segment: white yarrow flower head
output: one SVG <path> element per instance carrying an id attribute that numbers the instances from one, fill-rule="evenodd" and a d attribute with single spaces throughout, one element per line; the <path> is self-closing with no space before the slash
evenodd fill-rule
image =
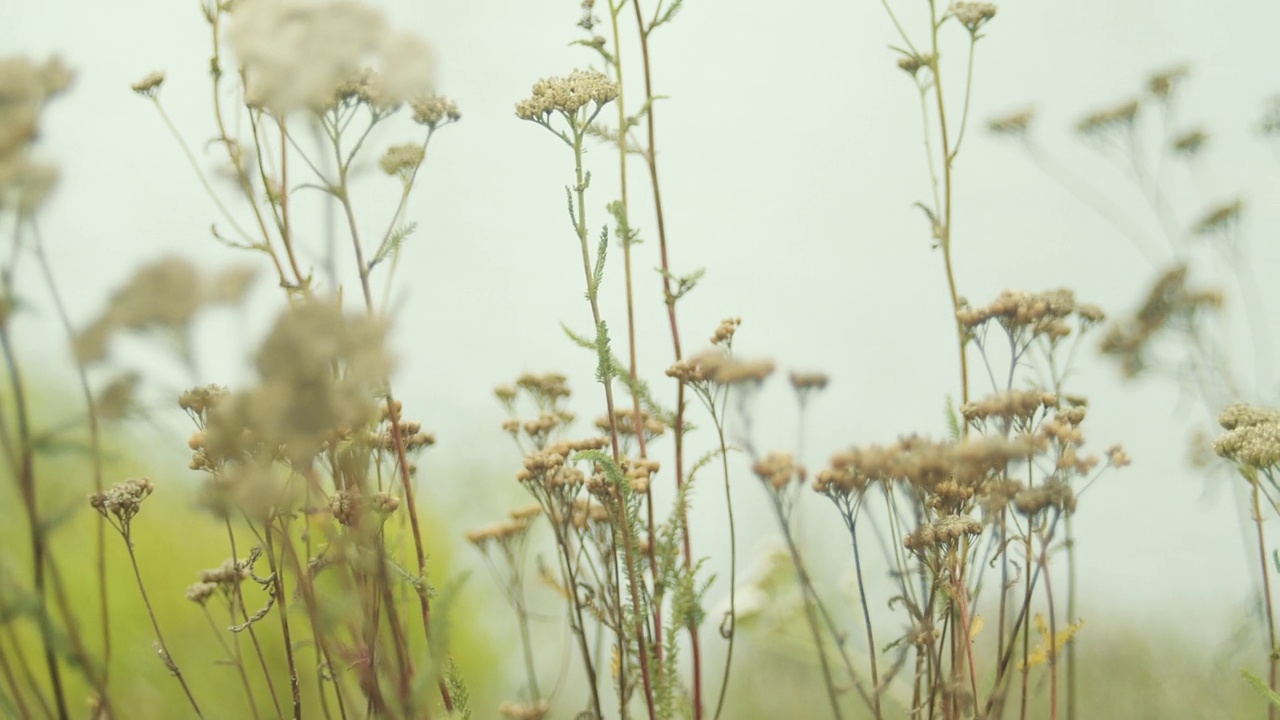
<path id="1" fill-rule="evenodd" d="M 979 28 L 991 20 L 997 14 L 997 7 L 994 3 L 978 2 L 955 2 L 951 8 L 951 14 L 972 33 L 976 34 Z"/>
<path id="2" fill-rule="evenodd" d="M 589 103 L 594 102 L 598 108 L 618 97 L 618 86 L 604 74 L 594 70 L 583 71 L 574 70 L 567 78 L 553 77 L 540 80 L 533 86 L 532 96 L 516 104 L 516 115 L 522 119 L 533 120 L 543 119 L 551 112 L 558 111 L 566 115 L 573 115 Z"/>
<path id="3" fill-rule="evenodd" d="M 306 0 L 242 0 L 235 6 L 227 38 L 245 74 L 245 103 L 281 116 L 300 109 L 323 110 L 334 105 L 343 87 L 366 75 L 368 65 L 376 68 L 377 82 L 370 85 L 374 96 L 360 98 L 386 109 L 431 90 L 431 55 L 422 40 L 390 31 L 382 14 L 352 0 L 313 2 Z"/>

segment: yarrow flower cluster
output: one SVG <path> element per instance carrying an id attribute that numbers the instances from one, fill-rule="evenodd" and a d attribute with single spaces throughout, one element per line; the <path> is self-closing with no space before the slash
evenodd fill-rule
<path id="1" fill-rule="evenodd" d="M 617 84 L 602 73 L 594 70 L 575 70 L 567 77 L 552 77 L 539 80 L 533 87 L 531 96 L 516 104 L 516 114 L 520 119 L 533 120 L 545 119 L 551 112 L 560 112 L 566 115 L 573 115 L 590 103 L 601 106 L 615 99 L 619 91 Z"/>
<path id="2" fill-rule="evenodd" d="M 392 107 L 414 97 L 427 95 L 431 91 L 433 62 L 428 47 L 417 37 L 391 32 L 381 13 L 351 0 L 308 2 L 301 0 L 243 0 L 234 6 L 227 38 L 245 74 L 245 102 L 280 116 L 304 108 L 315 110 L 327 108 L 342 94 L 342 88 L 353 91 L 351 83 L 367 77 L 364 65 L 371 56 L 377 61 L 376 82 L 364 82 L 363 90 L 377 106 Z"/>
<path id="3" fill-rule="evenodd" d="M 1228 431 L 1213 442 L 1214 451 L 1220 456 L 1256 469 L 1272 469 L 1280 467 L 1280 410 L 1238 403 L 1226 407 L 1219 417 L 1219 424 Z"/>
<path id="4" fill-rule="evenodd" d="M 994 18 L 997 12 L 996 4 L 981 2 L 955 2 L 951 9 L 952 15 L 972 33 L 976 33 L 979 28 Z"/>
<path id="5" fill-rule="evenodd" d="M 1022 136 L 1027 132 L 1035 115 L 1035 110 L 1029 107 L 1005 116 L 988 121 L 988 130 L 996 134 L 1010 136 Z"/>
<path id="6" fill-rule="evenodd" d="M 20 57 L 0 58 L 0 211 L 9 206 L 21 213 L 29 213 L 38 208 L 51 193 L 57 179 L 57 169 L 51 165 L 35 161 L 30 148 L 38 136 L 40 116 L 49 100 L 65 91 L 72 83 L 72 73 L 56 56 L 40 65 Z"/>
<path id="7" fill-rule="evenodd" d="M 1097 136 L 1116 129 L 1127 129 L 1133 125 L 1140 105 L 1138 100 L 1134 99 L 1126 102 L 1115 107 L 1098 111 L 1089 115 L 1077 123 L 1076 129 L 1080 133 L 1087 136 Z"/>

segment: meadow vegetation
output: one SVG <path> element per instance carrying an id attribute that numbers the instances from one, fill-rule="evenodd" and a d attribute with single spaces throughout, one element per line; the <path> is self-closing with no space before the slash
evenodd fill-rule
<path id="1" fill-rule="evenodd" d="M 395 381 L 413 366 L 387 349 L 402 249 L 419 225 L 406 211 L 432 149 L 464 115 L 438 88 L 430 48 L 357 0 L 203 0 L 213 114 L 206 129 L 177 128 L 164 106 L 165 73 L 146 74 L 131 89 L 172 137 L 155 150 L 183 153 L 209 196 L 210 238 L 243 263 L 216 273 L 174 256 L 138 268 L 93 318 L 68 318 L 38 223 L 59 170 L 41 160 L 40 119 L 74 80 L 60 60 L 0 59 L 0 216 L 13 233 L 0 281 L 4 549 L 0 578 L 0 711 L 18 718 L 747 718 L 756 717 L 913 718 L 1276 717 L 1280 676 L 1273 584 L 1280 562 L 1273 525 L 1280 503 L 1280 409 L 1265 404 L 1275 379 L 1262 298 L 1240 229 L 1245 200 L 1204 202 L 1188 217 L 1164 167 L 1194 161 L 1210 136 L 1173 113 L 1188 69 L 1156 72 L 1137 98 L 1083 117 L 1077 133 L 1135 183 L 1147 206 L 1120 207 L 1035 140 L 1035 114 L 1027 109 L 985 122 L 969 116 L 984 42 L 1000 31 L 996 5 L 883 2 L 906 103 L 919 103 L 924 160 L 919 243 L 932 243 L 948 301 L 939 361 L 957 370 L 944 418 L 892 430 L 897 440 L 805 449 L 805 415 L 831 378 L 734 351 L 751 318 L 692 328 L 681 311 L 696 300 L 702 270 L 680 266 L 681 237 L 668 226 L 662 177 L 662 91 L 652 73 L 651 40 L 687 11 L 682 0 L 586 0 L 577 28 L 565 28 L 586 69 L 549 69 L 514 106 L 512 128 L 561 153 L 567 222 L 536 233 L 561 239 L 555 259 L 580 269 L 581 315 L 562 319 L 566 349 L 591 357 L 596 384 L 574 388 L 561 370 L 530 371 L 514 356 L 511 379 L 491 378 L 511 444 L 509 477 L 527 498 L 488 525 L 464 532 L 426 510 L 436 479 L 418 467 L 438 438 L 398 396 Z M 1259 598 L 1247 639 L 1225 661 L 1234 672 L 1205 676 L 1177 637 L 1151 639 L 1082 619 L 1074 517 L 1089 511 L 1090 489 L 1131 465 L 1120 439 L 1091 437 L 1089 390 L 1075 382 L 1081 364 L 1102 363 L 1183 386 L 1205 418 L 1198 463 L 1244 487 L 1259 583 L 1234 592 Z M 965 228 L 952 215 L 966 135 L 996 133 L 1135 244 L 1152 265 L 1148 291 L 1113 316 L 1065 287 L 1008 289 L 991 298 L 967 298 L 954 259 L 965 250 Z M 275 318 L 251 359 L 255 380 L 237 387 L 198 383 L 170 399 L 189 417 L 187 470 L 138 474 L 122 424 L 138 418 L 139 371 L 113 372 L 114 341 L 141 332 L 197 378 L 193 333 L 204 313 L 257 301 L 256 283 L 279 288 L 264 310 Z M 50 308 L 78 369 L 75 398 L 45 391 L 8 319 L 35 306 Z M 815 581 L 816 554 L 796 522 L 798 508 L 839 518 L 845 534 L 827 539 L 853 577 L 846 592 Z M 758 431 L 765 383 L 787 383 L 798 408 L 797 447 Z M 766 509 L 779 544 L 750 574 L 732 509 L 749 503 Z M 666 332 L 663 367 L 642 367 L 637 316 L 659 318 Z M 208 131 L 231 184 L 214 182 L 183 137 Z M 363 207 L 360 168 L 376 166 L 393 183 L 389 205 Z M 689 527 L 717 511 L 726 533 L 714 547 L 694 547 Z M 488 597 L 510 617 L 487 617 L 467 595 Z M 735 589 L 719 610 L 706 600 L 712 587 Z M 617 196 L 604 196 L 592 175 L 616 177 Z M 1280 114 L 1260 123 L 1261 135 L 1280 138 Z M 1246 343 L 1230 341 L 1234 317 L 1248 327 Z M 1233 358 L 1250 354 L 1246 380 Z M 729 570 L 713 576 L 708 557 Z"/>

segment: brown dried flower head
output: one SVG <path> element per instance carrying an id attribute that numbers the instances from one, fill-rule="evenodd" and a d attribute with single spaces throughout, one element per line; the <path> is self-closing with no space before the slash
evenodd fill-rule
<path id="1" fill-rule="evenodd" d="M 728 358 L 725 362 L 716 366 L 706 374 L 707 378 L 712 381 L 724 385 L 752 384 L 758 385 L 771 375 L 775 368 L 775 364 L 769 360 L 739 360 L 735 358 Z"/>
<path id="2" fill-rule="evenodd" d="M 908 550 L 924 551 L 930 548 L 954 544 L 966 536 L 976 536 L 982 533 L 982 522 L 966 516 L 946 515 L 933 522 L 924 524 L 904 538 L 903 544 Z"/>
<path id="3" fill-rule="evenodd" d="M 1138 99 L 1133 99 L 1117 106 L 1090 114 L 1079 122 L 1076 127 L 1078 132 L 1085 135 L 1100 135 L 1113 130 L 1127 129 L 1132 126 L 1135 119 L 1140 105 Z"/>
<path id="4" fill-rule="evenodd" d="M 742 321 L 741 317 L 731 317 L 721 321 L 711 338 L 712 345 L 730 345 L 733 337 Z"/>
<path id="5" fill-rule="evenodd" d="M 829 378 L 825 373 L 817 372 L 803 372 L 791 371 L 789 375 L 790 382 L 793 388 L 797 391 L 822 390 L 829 384 Z"/>
<path id="6" fill-rule="evenodd" d="M 791 453 L 780 451 L 773 451 L 753 463 L 752 470 L 758 477 L 776 491 L 783 491 L 790 485 L 797 482 L 803 482 L 806 474 L 804 468 L 796 464 Z"/>
<path id="7" fill-rule="evenodd" d="M 1004 116 L 988 121 L 988 129 L 995 134 L 1010 136 L 1024 136 L 1036 114 L 1033 108 L 1026 108 Z"/>
<path id="8" fill-rule="evenodd" d="M 133 478 L 113 485 L 110 489 L 90 495 L 90 505 L 105 517 L 113 517 L 120 522 L 118 528 L 126 530 L 131 520 L 139 512 L 141 503 L 154 491 L 154 485 L 146 478 Z"/>

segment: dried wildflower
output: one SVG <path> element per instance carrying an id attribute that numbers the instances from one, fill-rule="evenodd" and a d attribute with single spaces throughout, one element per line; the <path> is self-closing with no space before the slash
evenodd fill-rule
<path id="1" fill-rule="evenodd" d="M 1243 200 L 1238 198 L 1228 202 L 1220 204 L 1210 209 L 1194 226 L 1193 232 L 1200 236 L 1218 233 L 1228 233 L 1237 225 L 1240 219 L 1244 205 Z"/>
<path id="2" fill-rule="evenodd" d="M 680 360 L 666 370 L 666 375 L 680 380 L 685 383 L 700 383 L 712 380 L 713 375 L 730 362 L 729 356 L 719 351 L 709 350 L 689 358 Z"/>
<path id="3" fill-rule="evenodd" d="M 216 586 L 234 585 L 250 577 L 250 572 L 247 563 L 239 563 L 229 557 L 219 567 L 200 571 L 198 576 L 201 583 L 212 584 Z"/>
<path id="4" fill-rule="evenodd" d="M 49 99 L 62 92 L 71 84 L 72 75 L 60 59 L 55 57 L 40 65 L 20 57 L 0 58 L 0 185 L 7 184 L 12 168 L 5 167 L 24 150 L 37 135 L 39 117 Z"/>
<path id="5" fill-rule="evenodd" d="M 145 97 L 154 98 L 165 80 L 165 73 L 161 71 L 156 71 L 147 75 L 130 87 L 134 92 Z"/>
<path id="6" fill-rule="evenodd" d="M 374 398 L 390 372 L 390 360 L 384 351 L 385 323 L 362 314 L 346 316 L 337 302 L 317 299 L 293 305 L 279 318 L 254 359 L 263 383 L 244 398 L 241 420 L 261 434 L 270 447 L 286 445 L 290 459 L 302 460 L 315 454 L 327 430 L 342 426 L 355 427 L 370 421 L 375 412 Z M 343 369 L 339 376 L 334 376 L 334 367 Z"/>
<path id="7" fill-rule="evenodd" d="M 1108 464 L 1112 467 L 1117 468 L 1126 467 L 1131 464 L 1131 459 L 1122 446 L 1117 444 L 1107 449 Z"/>
<path id="8" fill-rule="evenodd" d="M 1236 403 L 1227 407 L 1219 416 L 1219 422 L 1228 432 L 1213 442 L 1213 449 L 1216 454 L 1255 468 L 1267 468 L 1280 465 L 1280 410 L 1272 408 Z"/>
<path id="9" fill-rule="evenodd" d="M 775 371 L 775 364 L 770 360 L 760 360 L 746 361 L 730 358 L 725 362 L 717 366 L 711 371 L 707 373 L 707 378 L 714 382 L 724 385 L 751 384 L 759 384 Z"/>
<path id="10" fill-rule="evenodd" d="M 516 382 L 517 386 L 534 396 L 535 401 L 551 403 L 569 397 L 571 393 L 567 384 L 567 378 L 562 374 L 553 372 L 541 374 L 526 373 L 520 376 Z"/>
<path id="11" fill-rule="evenodd" d="M 1033 516 L 1048 508 L 1055 508 L 1065 513 L 1075 512 L 1076 504 L 1076 498 L 1071 487 L 1061 480 L 1053 479 L 1041 485 L 1031 488 L 1025 488 L 1016 495 L 1013 503 L 1015 508 L 1021 513 L 1028 516 Z"/>
<path id="12" fill-rule="evenodd" d="M 105 420 L 118 420 L 123 418 L 136 408 L 134 397 L 141 378 L 136 372 L 125 372 L 113 379 L 98 396 L 95 403 L 98 416 Z"/>
<path id="13" fill-rule="evenodd" d="M 419 143 L 404 143 L 390 146 L 379 160 L 379 164 L 384 173 L 391 176 L 398 176 L 407 183 L 423 161 L 425 153 L 424 149 Z"/>
<path id="14" fill-rule="evenodd" d="M 130 522 L 140 509 L 141 502 L 155 490 L 153 485 L 147 478 L 134 478 L 113 485 L 110 489 L 90 495 L 90 505 L 109 520 L 113 517 L 118 521 L 117 530 L 127 533 Z"/>
<path id="15" fill-rule="evenodd" d="M 632 436 L 636 435 L 635 411 L 619 408 L 615 409 L 612 427 L 621 435 Z M 640 412 L 640 426 L 644 431 L 646 438 L 656 437 L 664 433 L 667 427 L 663 422 L 643 409 Z M 607 433 L 611 429 L 610 417 L 603 416 L 595 420 L 596 428 Z"/>
<path id="16" fill-rule="evenodd" d="M 1193 327 L 1201 311 L 1221 308 L 1223 301 L 1221 294 L 1213 291 L 1191 291 L 1186 287 L 1187 266 L 1179 265 L 1167 270 L 1157 279 L 1140 308 L 1133 316 L 1116 322 L 1108 330 L 1101 343 L 1101 352 L 1120 359 L 1125 376 L 1136 377 L 1149 366 L 1147 356 L 1152 339 L 1166 329 L 1179 324 Z"/>
<path id="17" fill-rule="evenodd" d="M 1219 415 L 1219 423 L 1224 429 L 1231 430 L 1241 427 L 1247 427 L 1267 423 L 1280 423 L 1280 409 L 1269 408 L 1241 403 L 1233 403 L 1225 408 Z"/>
<path id="18" fill-rule="evenodd" d="M 202 582 L 191 585 L 187 588 L 185 595 L 187 599 L 203 606 L 218 588 L 217 584 L 206 582 Z"/>
<path id="19" fill-rule="evenodd" d="M 965 536 L 976 536 L 982 533 L 982 523 L 968 516 L 947 515 L 932 523 L 926 523 L 904 538 L 903 544 L 906 549 L 917 551 L 922 551 L 932 547 L 954 544 Z"/>
<path id="20" fill-rule="evenodd" d="M 458 121 L 461 116 L 456 104 L 453 100 L 441 95 L 432 94 L 417 97 L 410 100 L 409 104 L 414 122 L 432 129 L 447 123 Z"/>
<path id="21" fill-rule="evenodd" d="M 818 372 L 799 372 L 793 371 L 788 375 L 792 386 L 796 391 L 817 390 L 825 389 L 829 382 L 829 378 L 826 374 Z"/>
<path id="22" fill-rule="evenodd" d="M 988 121 L 988 130 L 994 134 L 1010 136 L 1024 136 L 1036 114 L 1033 108 L 1026 108 L 1011 114 Z"/>
<path id="23" fill-rule="evenodd" d="M 712 345 L 730 345 L 737 328 L 741 325 L 742 319 L 739 317 L 733 317 L 722 320 L 711 338 Z"/>
<path id="24" fill-rule="evenodd" d="M 865 491 L 871 479 L 864 474 L 857 468 L 841 462 L 841 455 L 836 455 L 832 461 L 832 467 L 824 469 L 817 474 L 812 487 L 818 493 L 834 497 L 841 496 L 858 495 Z"/>
<path id="25" fill-rule="evenodd" d="M 179 330 L 185 329 L 200 307 L 202 298 L 199 273 L 193 264 L 181 258 L 169 257 L 149 264 L 139 269 L 125 286 L 111 298 L 104 316 L 114 325 L 130 330 L 164 329 Z"/>
<path id="26" fill-rule="evenodd" d="M 753 463 L 752 470 L 760 479 L 768 484 L 776 491 L 784 490 L 789 485 L 794 482 L 803 482 L 805 475 L 805 471 L 803 467 L 796 465 L 790 452 L 774 451 Z"/>
<path id="27" fill-rule="evenodd" d="M 961 416 L 968 422 L 983 421 L 993 417 L 1016 421 L 1026 425 L 1043 409 L 1054 407 L 1058 401 L 1056 396 L 1050 393 L 1034 390 L 1009 390 L 963 405 L 960 409 Z"/>
<path id="28" fill-rule="evenodd" d="M 1099 111 L 1088 116 L 1079 122 L 1076 127 L 1078 132 L 1085 135 L 1098 135 L 1114 129 L 1131 127 L 1133 123 L 1139 108 L 1139 101 L 1134 99 L 1112 108 Z"/>
<path id="29" fill-rule="evenodd" d="M 514 388 L 508 385 L 501 385 L 494 388 L 494 395 L 505 405 L 509 405 L 514 402 L 516 396 L 516 392 Z"/>
<path id="30" fill-rule="evenodd" d="M 937 57 L 934 53 L 922 54 L 908 54 L 899 58 L 897 63 L 900 69 L 915 77 L 922 68 L 932 68 L 936 62 Z"/>
<path id="31" fill-rule="evenodd" d="M 1172 142 L 1172 146 L 1175 153 L 1189 156 L 1195 154 L 1204 146 L 1208 139 L 1207 133 L 1202 129 L 1195 129 L 1184 133 L 1175 138 Z"/>
<path id="32" fill-rule="evenodd" d="M 205 416 L 230 394 L 228 388 L 214 384 L 210 384 L 184 391 L 180 396 L 178 401 L 179 407 L 186 411 L 195 418 L 201 418 Z"/>
<path id="33" fill-rule="evenodd" d="M 372 57 L 377 61 L 377 81 L 368 83 L 358 94 L 360 100 L 380 109 L 391 108 L 409 98 L 430 93 L 432 58 L 424 43 L 412 36 L 391 34 L 381 13 L 349 0 L 314 3 L 297 0 L 240 0 L 233 10 L 227 37 L 245 75 L 245 102 L 280 116 L 302 108 L 322 110 L 331 106 L 341 91 L 350 92 L 352 79 L 362 77 L 365 61 Z"/>
<path id="34" fill-rule="evenodd" d="M 998 322 L 1006 331 L 1015 336 L 1044 337 L 1054 340 L 1070 335 L 1073 329 L 1065 320 L 1080 311 L 1071 290 L 1063 288 L 1037 293 L 1023 291 L 1003 290 L 995 301 L 982 308 L 972 308 L 963 298 L 956 315 L 959 322 L 972 334 L 991 320 Z M 1087 315 L 1081 319 L 1081 328 L 1090 327 L 1101 312 L 1094 306 L 1086 306 Z"/>
<path id="35" fill-rule="evenodd" d="M 512 510 L 508 512 L 509 517 L 514 520 L 521 520 L 528 521 L 542 514 L 543 509 L 538 503 L 533 503 Z"/>
<path id="36" fill-rule="evenodd" d="M 1264 469 L 1280 466 L 1280 422 L 1272 421 L 1236 427 L 1214 441 L 1213 445 L 1215 453 L 1222 457 L 1234 460 L 1249 467 Z"/>
<path id="37" fill-rule="evenodd" d="M 995 4 L 982 2 L 955 2 L 951 8 L 951 14 L 972 34 L 976 34 L 979 28 L 991 20 L 997 14 L 997 8 Z"/>
<path id="38" fill-rule="evenodd" d="M 1148 79 L 1147 86 L 1152 95 L 1163 101 L 1169 100 L 1177 85 L 1188 76 L 1189 70 L 1184 64 L 1155 74 Z"/>
<path id="39" fill-rule="evenodd" d="M 618 97 L 618 86 L 604 74 L 594 70 L 583 71 L 575 70 L 567 78 L 552 77 L 539 80 L 534 86 L 530 97 L 516 104 L 516 114 L 519 118 L 529 120 L 543 120 L 552 112 L 559 112 L 570 117 L 592 102 L 597 108 Z"/>

